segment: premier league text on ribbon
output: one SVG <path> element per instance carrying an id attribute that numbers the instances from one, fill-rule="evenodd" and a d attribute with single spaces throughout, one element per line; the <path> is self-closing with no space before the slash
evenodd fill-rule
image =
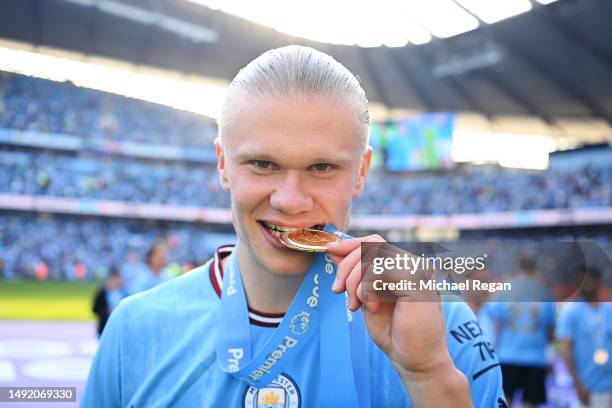
<path id="1" fill-rule="evenodd" d="M 249 376 L 252 381 L 256 380 L 269 371 L 284 355 L 286 351 L 290 348 L 294 347 L 298 342 L 298 340 L 285 335 L 284 342 L 277 347 L 258 368 L 252 372 Z"/>

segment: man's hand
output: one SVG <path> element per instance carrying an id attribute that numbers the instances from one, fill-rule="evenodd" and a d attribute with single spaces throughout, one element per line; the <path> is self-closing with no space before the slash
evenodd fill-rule
<path id="1" fill-rule="evenodd" d="M 370 335 L 376 344 L 387 354 L 408 390 L 415 407 L 428 407 L 449 406 L 466 407 L 471 406 L 468 382 L 462 373 L 456 369 L 449 354 L 446 341 L 444 317 L 439 299 L 431 299 L 431 294 L 426 295 L 431 300 L 423 301 L 406 301 L 385 302 L 367 299 L 362 290 L 361 247 L 361 242 L 386 243 L 379 235 L 372 235 L 367 237 L 350 239 L 328 244 L 328 254 L 337 265 L 337 274 L 333 289 L 337 293 L 347 290 L 349 298 L 349 308 L 354 311 L 363 306 L 365 319 Z"/>

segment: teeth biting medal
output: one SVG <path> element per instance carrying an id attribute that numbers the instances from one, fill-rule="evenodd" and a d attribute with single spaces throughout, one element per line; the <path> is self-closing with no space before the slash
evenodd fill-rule
<path id="1" fill-rule="evenodd" d="M 327 244 L 331 242 L 340 241 L 339 237 L 331 233 L 314 229 L 304 229 L 295 231 L 285 232 L 280 235 L 280 242 L 289 248 L 300 251 L 307 252 L 327 252 Z"/>

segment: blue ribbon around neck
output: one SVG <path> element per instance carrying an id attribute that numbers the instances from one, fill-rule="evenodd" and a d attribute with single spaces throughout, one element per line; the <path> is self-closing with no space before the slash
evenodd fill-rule
<path id="1" fill-rule="evenodd" d="M 221 370 L 250 385 L 259 388 L 269 385 L 314 337 L 319 332 L 320 362 L 320 382 L 318 407 L 353 407 L 366 408 L 370 406 L 369 360 L 367 352 L 368 336 L 361 311 L 353 313 L 348 310 L 346 294 L 334 294 L 331 289 L 336 273 L 336 266 L 324 252 L 316 255 L 295 297 L 280 324 L 259 352 L 253 355 L 251 344 L 251 334 L 247 301 L 236 255 L 232 253 L 227 272 L 224 277 L 219 321 L 220 325 L 216 351 L 218 364 Z M 328 224 L 325 230 L 346 239 L 352 238 Z M 332 390 L 328 394 L 322 390 Z"/>

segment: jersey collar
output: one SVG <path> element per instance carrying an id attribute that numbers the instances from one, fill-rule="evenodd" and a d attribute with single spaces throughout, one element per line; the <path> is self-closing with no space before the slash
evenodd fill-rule
<path id="1" fill-rule="evenodd" d="M 231 254 L 234 248 L 234 245 L 223 245 L 216 250 L 213 261 L 211 262 L 209 274 L 211 282 L 215 292 L 219 298 L 221 297 L 223 278 L 224 273 L 223 269 L 222 260 Z M 250 323 L 256 325 L 266 327 L 277 327 L 284 316 L 284 314 L 276 314 L 261 312 L 254 309 L 249 306 L 248 308 Z"/>

